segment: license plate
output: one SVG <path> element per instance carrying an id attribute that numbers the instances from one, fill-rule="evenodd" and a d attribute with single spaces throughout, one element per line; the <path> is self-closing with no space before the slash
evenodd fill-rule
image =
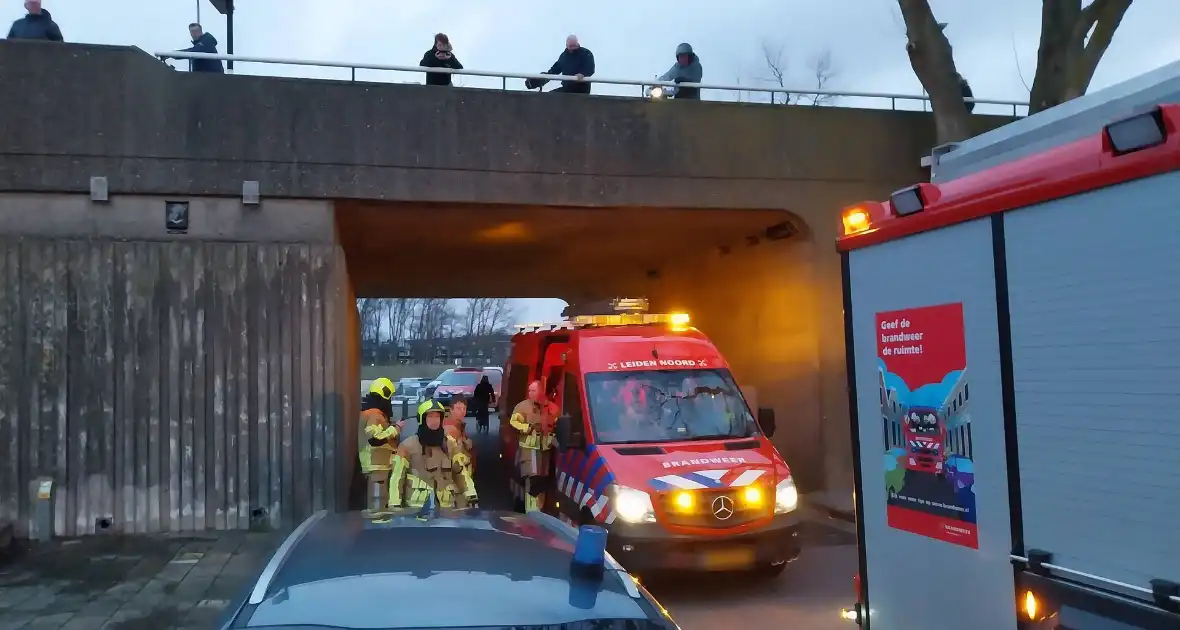
<path id="1" fill-rule="evenodd" d="M 752 549 L 743 548 L 705 552 L 704 559 L 705 568 L 713 570 L 733 570 L 746 568 L 754 564 L 755 556 Z"/>

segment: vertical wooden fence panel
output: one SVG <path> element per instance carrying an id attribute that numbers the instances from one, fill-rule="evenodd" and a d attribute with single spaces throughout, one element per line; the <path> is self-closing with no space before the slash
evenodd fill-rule
<path id="1" fill-rule="evenodd" d="M 56 481 L 55 534 L 84 535 L 108 528 L 125 532 L 191 531 L 294 523 L 318 509 L 345 508 L 355 449 L 347 444 L 356 393 L 353 316 L 343 254 L 335 247 L 294 244 L 128 242 L 0 238 L 0 517 L 12 521 L 23 535 L 29 530 L 31 483 L 39 475 Z"/>

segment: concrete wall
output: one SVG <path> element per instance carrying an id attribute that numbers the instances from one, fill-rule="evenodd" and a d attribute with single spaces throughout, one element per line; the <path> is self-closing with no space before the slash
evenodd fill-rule
<path id="1" fill-rule="evenodd" d="M 236 200 L 193 200 L 192 232 L 183 236 L 163 230 L 163 198 L 119 197 L 111 205 L 93 205 L 85 197 L 61 195 L 1 195 L 0 200 L 0 432 L 0 518 L 14 521 L 22 534 L 29 523 L 29 483 L 38 476 L 54 477 L 57 485 L 55 530 L 58 535 L 87 534 L 104 525 L 125 532 L 179 531 L 247 527 L 252 519 L 292 524 L 316 509 L 345 506 L 355 455 L 355 402 L 357 395 L 355 356 L 347 327 L 338 325 L 354 312 L 341 251 L 332 242 L 330 205 L 325 202 L 275 202 L 268 208 L 281 222 L 244 214 Z"/>
<path id="2" fill-rule="evenodd" d="M 806 189 L 870 182 L 879 195 L 920 178 L 919 160 L 935 141 L 928 113 L 702 102 L 650 102 L 639 99 L 546 95 L 524 92 L 175 72 L 135 48 L 0 41 L 0 117 L 11 123 L 0 138 L 0 191 L 86 191 L 90 175 L 108 176 L 113 193 L 240 195 L 242 180 L 258 180 L 267 197 L 348 198 L 554 205 L 791 208 Z M 980 125 L 989 129 L 1005 119 L 980 118 Z"/>

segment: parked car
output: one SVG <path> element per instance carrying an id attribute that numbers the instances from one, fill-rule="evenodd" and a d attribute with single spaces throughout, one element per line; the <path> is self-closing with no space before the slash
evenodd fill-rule
<path id="1" fill-rule="evenodd" d="M 559 630 L 679 630 L 669 613 L 605 551 L 605 538 L 596 527 L 579 531 L 550 515 L 470 510 L 415 510 L 401 508 L 380 512 L 315 513 L 290 534 L 243 593 L 229 606 L 220 629 L 248 628 L 340 630 L 358 628 L 462 628 L 485 630 L 525 627 Z"/>

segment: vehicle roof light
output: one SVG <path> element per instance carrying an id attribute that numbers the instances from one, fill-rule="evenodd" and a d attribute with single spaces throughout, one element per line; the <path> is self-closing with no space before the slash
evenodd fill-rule
<path id="1" fill-rule="evenodd" d="M 611 306 L 615 312 L 638 312 L 640 313 L 648 311 L 649 306 L 647 299 L 643 298 L 620 298 L 611 302 Z"/>
<path id="2" fill-rule="evenodd" d="M 890 202 L 891 211 L 898 217 L 902 217 L 914 214 L 923 210 L 925 205 L 919 184 L 895 192 L 891 195 Z"/>
<path id="3" fill-rule="evenodd" d="M 574 551 L 571 561 L 571 574 L 577 577 L 592 579 L 601 579 L 604 574 L 607 542 L 607 533 L 604 528 L 592 525 L 584 525 L 579 528 Z"/>
<path id="4" fill-rule="evenodd" d="M 571 317 L 570 322 L 576 326 L 590 326 L 601 327 L 651 324 L 667 324 L 677 327 L 685 327 L 691 319 L 687 313 L 660 313 L 656 314 L 642 313 L 621 313 L 623 314 L 581 315 Z"/>
<path id="5" fill-rule="evenodd" d="M 856 206 L 845 210 L 842 214 L 842 221 L 845 236 L 856 234 L 869 230 L 871 226 L 871 222 L 869 212 L 864 207 Z"/>
<path id="6" fill-rule="evenodd" d="M 1157 106 L 1150 111 L 1108 124 L 1104 128 L 1104 135 L 1110 145 L 1115 156 L 1119 156 L 1162 144 L 1167 140 L 1167 130 L 1164 122 L 1162 110 Z"/>

